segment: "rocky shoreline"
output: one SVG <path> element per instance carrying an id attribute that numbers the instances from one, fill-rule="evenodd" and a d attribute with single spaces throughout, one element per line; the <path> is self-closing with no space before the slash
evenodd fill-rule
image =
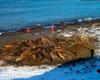
<path id="1" fill-rule="evenodd" d="M 50 28 L 46 29 L 45 29 L 41 26 L 35 28 L 31 28 L 31 33 L 29 33 L 27 34 L 25 29 L 22 29 L 16 32 L 11 32 L 5 33 L 1 36 L 0 37 L 1 41 L 0 43 L 3 44 L 0 50 L 0 60 L 2 64 L 0 65 L 16 65 L 18 66 L 29 65 L 29 66 L 46 64 L 49 65 L 55 65 L 62 64 L 62 63 L 71 61 L 83 58 L 93 57 L 94 55 L 95 50 L 94 45 L 95 41 L 97 41 L 95 37 L 94 36 L 94 32 L 92 29 L 99 27 L 100 23 L 100 21 L 99 20 L 95 21 L 97 20 L 93 21 L 89 21 L 81 22 L 76 23 L 78 22 L 67 24 L 66 24 L 63 22 L 62 22 L 58 24 L 54 24 L 55 28 L 55 32 L 53 33 L 50 32 Z"/>

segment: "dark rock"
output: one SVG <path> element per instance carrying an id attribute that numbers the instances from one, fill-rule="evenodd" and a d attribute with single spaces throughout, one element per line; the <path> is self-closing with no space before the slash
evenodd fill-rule
<path id="1" fill-rule="evenodd" d="M 100 75 L 100 69 L 97 69 L 97 71 Z"/>

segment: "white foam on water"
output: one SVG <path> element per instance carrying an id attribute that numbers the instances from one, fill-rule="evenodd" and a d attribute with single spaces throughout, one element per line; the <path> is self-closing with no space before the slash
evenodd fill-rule
<path id="1" fill-rule="evenodd" d="M 46 72 L 50 72 L 48 71 L 52 70 L 56 68 L 56 66 L 52 66 L 42 65 L 40 66 L 33 66 L 29 67 L 31 66 L 16 67 L 12 66 L 8 66 L 0 67 L 0 80 L 10 80 L 24 78 L 29 78 L 35 76 L 44 74 Z"/>
<path id="2" fill-rule="evenodd" d="M 84 20 L 88 21 L 93 20 L 92 17 L 88 17 L 84 19 Z"/>

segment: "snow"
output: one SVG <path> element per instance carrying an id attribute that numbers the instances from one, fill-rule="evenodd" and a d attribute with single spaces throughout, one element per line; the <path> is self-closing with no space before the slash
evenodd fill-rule
<path id="1" fill-rule="evenodd" d="M 73 35 L 71 34 L 64 33 L 60 34 L 63 35 L 65 37 L 71 37 Z"/>
<path id="2" fill-rule="evenodd" d="M 49 71 L 54 69 L 56 67 L 54 66 L 40 65 L 42 66 L 33 66 L 29 67 L 31 66 L 16 67 L 12 66 L 8 66 L 0 67 L 0 80 L 12 80 L 16 78 L 18 79 L 21 78 L 30 78 L 30 77 L 44 74 L 45 72 L 49 72 Z"/>
<path id="3" fill-rule="evenodd" d="M 100 49 L 97 49 L 95 50 L 96 56 L 100 56 Z"/>
<path id="4" fill-rule="evenodd" d="M 1 31 L 0 34 L 1 35 L 2 35 Z"/>

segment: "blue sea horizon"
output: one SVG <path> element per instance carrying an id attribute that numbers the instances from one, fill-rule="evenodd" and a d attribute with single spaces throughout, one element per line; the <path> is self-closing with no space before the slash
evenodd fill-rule
<path id="1" fill-rule="evenodd" d="M 28 25 L 28 26 L 33 24 L 50 23 L 62 21 L 67 20 L 65 21 L 69 20 L 85 18 L 90 17 L 96 18 L 100 17 L 100 2 L 96 0 L 96 1 L 73 0 L 0 0 L 0 30 L 5 30 L 20 29 Z"/>

